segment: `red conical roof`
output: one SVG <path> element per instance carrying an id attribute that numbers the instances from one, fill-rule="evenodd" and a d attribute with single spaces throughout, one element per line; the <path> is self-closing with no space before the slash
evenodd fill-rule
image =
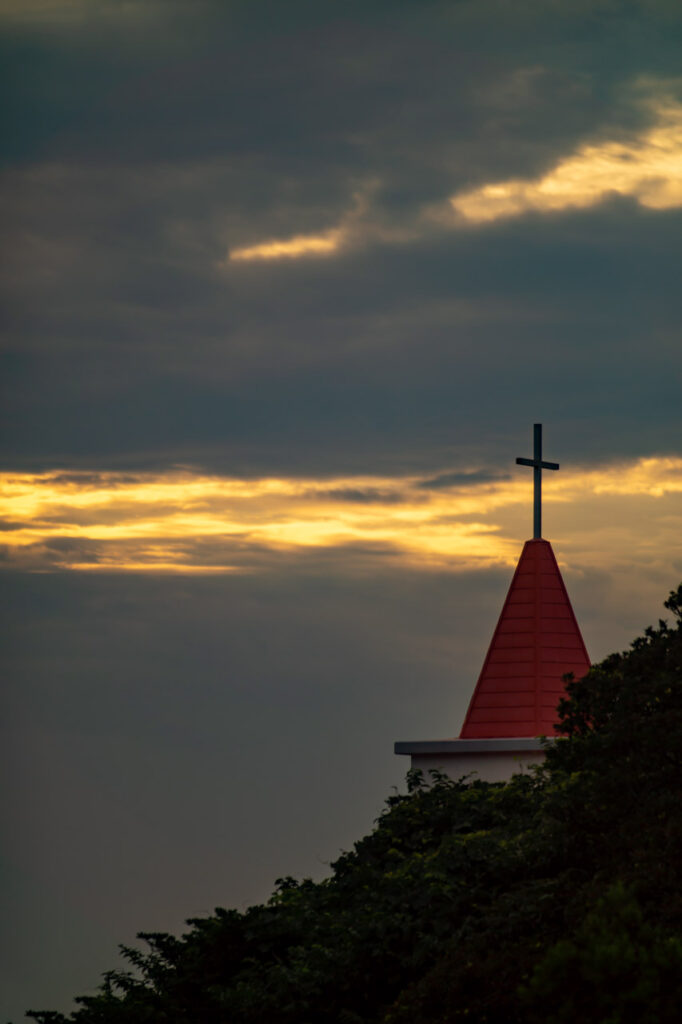
<path id="1" fill-rule="evenodd" d="M 511 737 L 552 736 L 557 719 L 556 708 L 560 697 L 564 694 L 563 675 L 570 672 L 580 679 L 591 666 L 550 542 L 535 538 L 525 543 L 459 737 L 469 739 Z"/>

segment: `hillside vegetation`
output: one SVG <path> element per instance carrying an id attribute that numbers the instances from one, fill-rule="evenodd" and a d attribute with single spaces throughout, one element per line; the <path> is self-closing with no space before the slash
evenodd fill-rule
<path id="1" fill-rule="evenodd" d="M 281 879 L 269 903 L 241 911 L 217 909 L 212 917 L 190 921 L 185 936 L 141 933 L 144 950 L 123 948 L 129 970 L 109 972 L 97 996 L 83 997 L 69 1018 L 49 1011 L 29 1014 L 41 1024 L 309 1024 L 446 1024 L 455 1021 L 522 1024 L 678 1024 L 682 995 L 682 584 L 665 603 L 674 620 L 648 629 L 625 653 L 610 656 L 580 681 L 571 683 L 560 707 L 562 740 L 549 750 L 543 768 L 502 785 L 408 776 L 409 793 L 391 797 L 373 832 L 336 860 L 331 877 L 319 883 Z"/>

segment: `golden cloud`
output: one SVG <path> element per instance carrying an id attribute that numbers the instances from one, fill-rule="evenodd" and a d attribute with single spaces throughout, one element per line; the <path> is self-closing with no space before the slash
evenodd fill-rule
<path id="1" fill-rule="evenodd" d="M 339 227 L 319 234 L 297 235 L 287 240 L 272 240 L 251 246 L 232 250 L 229 255 L 230 260 L 236 262 L 284 259 L 295 259 L 308 256 L 317 256 L 328 255 L 335 252 L 340 247 L 343 237 L 343 231 Z"/>
<path id="2" fill-rule="evenodd" d="M 648 129 L 627 140 L 610 140 L 581 146 L 574 152 L 564 157 L 546 174 L 533 179 L 517 178 L 491 183 L 454 195 L 444 204 L 429 205 L 420 210 L 410 222 L 399 225 L 384 223 L 372 209 L 371 198 L 381 184 L 376 180 L 368 181 L 354 194 L 352 205 L 335 226 L 315 233 L 294 235 L 287 238 L 271 238 L 256 244 L 234 248 L 220 265 L 223 270 L 231 263 L 289 260 L 335 256 L 353 246 L 381 243 L 405 244 L 423 237 L 434 230 L 450 230 L 464 223 L 481 224 L 532 212 L 550 213 L 572 208 L 580 209 L 592 206 L 615 194 L 631 197 L 643 206 L 652 209 L 664 209 L 682 206 L 682 105 L 675 96 L 679 83 L 646 79 L 634 84 L 635 104 L 645 109 L 654 122 Z"/>
<path id="3" fill-rule="evenodd" d="M 452 473 L 452 485 L 428 488 L 423 477 L 347 477 L 330 480 L 287 478 L 245 480 L 180 472 L 132 475 L 55 473 L 0 475 L 0 513 L 4 518 L 5 566 L 36 571 L 60 570 L 190 572 L 250 572 L 273 564 L 283 557 L 342 557 L 347 564 L 397 563 L 425 569 L 472 569 L 514 564 L 531 516 L 531 482 L 525 474 L 498 480 Z M 560 548 L 590 562 L 681 557 L 682 457 L 652 457 L 596 469 L 563 471 L 545 485 L 546 523 L 555 525 L 554 536 Z"/>
<path id="4" fill-rule="evenodd" d="M 249 246 L 231 249 L 226 260 L 220 265 L 224 268 L 229 262 L 245 262 L 296 259 L 311 257 L 322 257 L 334 254 L 346 245 L 360 224 L 367 219 L 370 195 L 377 187 L 377 181 L 367 181 L 363 187 L 354 193 L 352 206 L 342 217 L 338 225 L 317 233 L 307 234 L 297 234 L 287 239 L 271 239 Z"/>
<path id="5" fill-rule="evenodd" d="M 354 245 L 363 245 L 369 242 L 406 242 L 419 237 L 423 232 L 418 225 L 405 226 L 389 223 L 377 217 L 371 206 L 372 195 L 379 189 L 380 181 L 371 178 L 353 193 L 351 205 L 342 215 L 336 225 L 316 233 L 296 234 L 288 238 L 271 238 L 253 245 L 237 247 L 230 250 L 226 259 L 220 262 L 219 267 L 224 270 L 230 263 L 267 261 L 325 257 L 337 254 Z"/>
<path id="6" fill-rule="evenodd" d="M 656 209 L 682 206 L 682 105 L 670 97 L 645 102 L 656 118 L 654 126 L 629 142 L 610 141 L 579 147 L 576 152 L 559 161 L 551 171 L 537 179 L 512 179 L 490 184 L 453 196 L 450 201 L 452 208 L 465 219 L 474 223 L 488 222 L 533 211 L 551 212 L 573 207 L 588 207 L 601 201 L 610 194 L 630 196 L 643 206 Z"/>

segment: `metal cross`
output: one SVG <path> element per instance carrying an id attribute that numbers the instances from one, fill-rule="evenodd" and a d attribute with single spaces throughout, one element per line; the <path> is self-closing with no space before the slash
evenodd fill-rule
<path id="1" fill-rule="evenodd" d="M 534 467 L 534 539 L 541 539 L 542 532 L 541 513 L 541 477 L 542 469 L 559 470 L 559 464 L 550 462 L 542 461 L 542 424 L 534 424 L 534 459 L 516 458 L 516 464 Z"/>

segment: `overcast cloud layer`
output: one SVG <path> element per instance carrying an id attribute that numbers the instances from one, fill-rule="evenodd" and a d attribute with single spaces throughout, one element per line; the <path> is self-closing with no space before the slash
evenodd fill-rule
<path id="1" fill-rule="evenodd" d="M 547 483 L 546 520 L 592 657 L 602 657 L 659 615 L 661 602 L 682 576 L 681 517 L 682 15 L 676 0 L 518 0 L 265 2 L 261 0 L 1 0 L 0 57 L 7 79 L 1 180 L 4 239 L 0 490 L 7 542 L 0 552 L 6 605 L 10 803 L 7 1009 L 16 1021 L 27 1005 L 66 1007 L 72 994 L 90 989 L 137 929 L 178 928 L 185 916 L 266 898 L 276 875 L 317 873 L 367 828 L 406 766 L 391 755 L 392 740 L 456 734 L 530 518 L 514 457 L 530 455 L 531 423 L 546 423 L 546 456 L 563 464 Z"/>
<path id="2" fill-rule="evenodd" d="M 5 163 L 9 313 L 3 460 L 30 466 L 92 462 L 156 465 L 188 459 L 230 471 L 325 469 L 376 470 L 378 461 L 410 467 L 466 454 L 523 434 L 534 415 L 569 429 L 577 456 L 671 451 L 678 438 L 680 207 L 648 208 L 631 191 L 598 193 L 592 205 L 526 212 L 491 223 L 457 220 L 449 200 L 490 183 L 542 177 L 582 147 L 616 143 L 633 147 L 661 120 L 660 106 L 682 103 L 679 77 L 680 23 L 673 4 L 415 3 L 360 4 L 10 3 L 4 43 L 12 84 L 8 111 L 14 128 Z M 348 235 L 338 251 L 305 251 L 298 257 L 239 262 L 229 254 L 277 240 L 325 236 L 341 227 Z M 679 132 L 667 175 L 681 177 L 682 139 Z"/>

